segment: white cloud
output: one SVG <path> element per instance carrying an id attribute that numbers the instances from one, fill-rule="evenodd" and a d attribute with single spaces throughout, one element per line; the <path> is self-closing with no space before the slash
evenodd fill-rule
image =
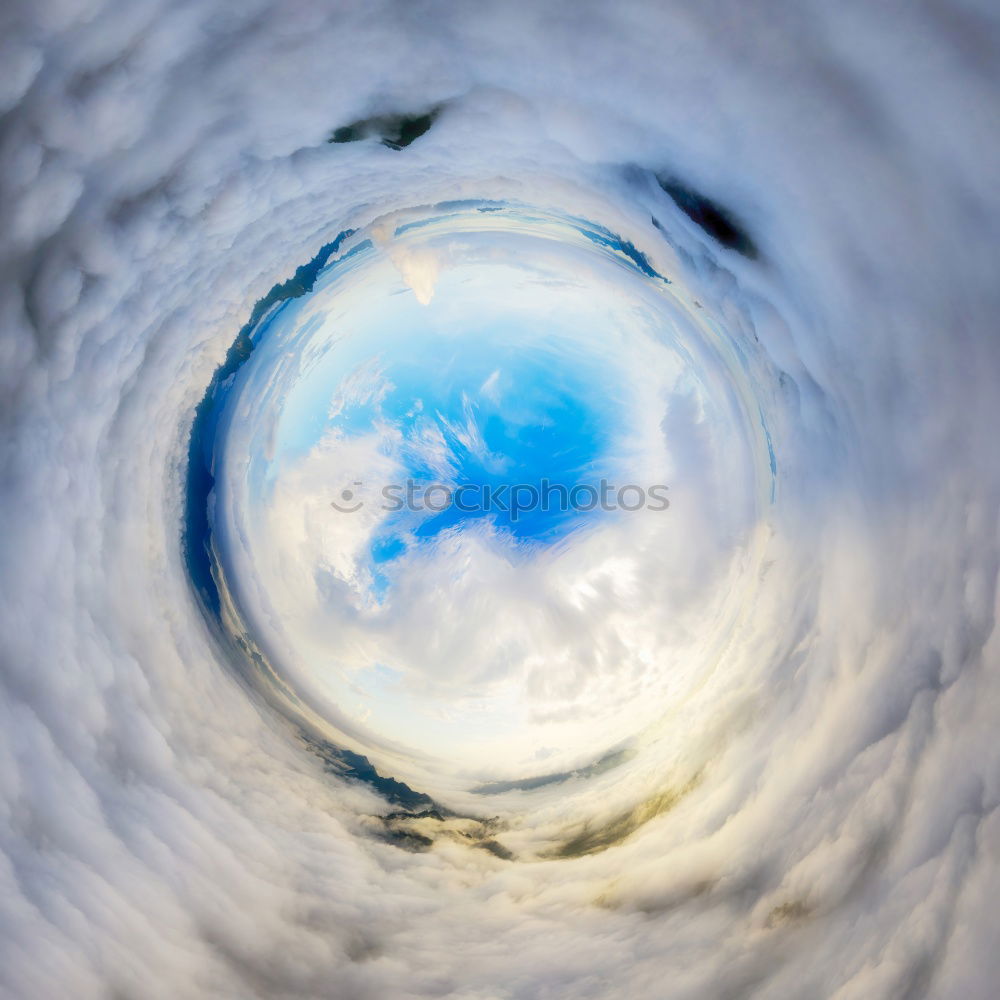
<path id="1" fill-rule="evenodd" d="M 997 970 L 991 937 L 996 879 L 998 463 L 996 193 L 1000 156 L 994 14 L 986 4 L 776 7 L 765 16 L 738 2 L 704 9 L 678 3 L 443 5 L 431 12 L 398 3 L 138 5 L 44 0 L 6 15 L 0 151 L 0 419 L 4 423 L 0 710 L 0 992 L 13 997 L 605 997 L 992 996 Z M 456 776 L 434 790 L 457 809 L 505 811 L 510 862 L 443 835 L 427 853 L 408 853 L 375 837 L 385 805 L 369 788 L 331 776 L 223 662 L 188 588 L 178 539 L 190 414 L 255 301 L 345 227 L 397 209 L 474 196 L 548 202 L 647 241 L 654 213 L 683 252 L 650 250 L 678 287 L 725 323 L 760 369 L 784 373 L 758 385 L 778 454 L 777 502 L 740 551 L 723 544 L 697 572 L 717 522 L 676 500 L 673 577 L 658 546 L 594 540 L 525 575 L 513 574 L 482 539 L 464 538 L 452 555 L 483 572 L 493 617 L 434 630 L 457 588 L 416 588 L 378 650 L 414 644 L 442 685 L 464 678 L 454 647 L 478 652 L 475 669 L 503 671 L 502 641 L 521 636 L 526 684 L 545 686 L 540 650 L 587 660 L 611 697 L 618 639 L 637 648 L 687 650 L 704 680 L 667 708 L 632 760 L 612 771 L 500 797 L 472 795 Z M 653 189 L 628 179 L 623 163 L 672 172 L 736 212 L 762 250 L 758 263 L 718 249 Z M 431 132 L 400 153 L 371 143 L 327 145 L 331 129 L 365 115 L 423 109 L 449 101 Z M 618 826 L 641 804 L 634 834 L 613 849 L 562 860 L 534 860 L 535 852 Z M 329 524 L 275 502 L 276 537 L 308 548 Z M 525 615 L 525 593 L 566 572 L 561 622 Z M 413 290 L 436 304 L 441 276 L 426 260 L 405 262 Z M 675 467 L 699 469 L 702 440 L 692 429 Z M 700 413 L 675 396 L 671 426 L 696 429 Z M 433 771 L 416 756 L 396 773 Z M 732 613 L 731 628 L 712 630 L 712 617 Z"/>

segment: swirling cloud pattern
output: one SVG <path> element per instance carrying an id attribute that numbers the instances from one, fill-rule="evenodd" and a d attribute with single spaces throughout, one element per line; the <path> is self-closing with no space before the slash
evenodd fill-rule
<path id="1" fill-rule="evenodd" d="M 0 993 L 13 998 L 799 998 L 993 998 L 1000 978 L 995 925 L 999 854 L 999 422 L 1000 20 L 978 0 L 882 4 L 466 3 L 39 0 L 7 6 L 0 46 L 0 325 L 3 499 L 0 708 Z M 519 504 L 543 480 L 567 493 L 610 483 L 617 503 Z M 462 510 L 454 499 L 486 492 L 505 503 Z"/>

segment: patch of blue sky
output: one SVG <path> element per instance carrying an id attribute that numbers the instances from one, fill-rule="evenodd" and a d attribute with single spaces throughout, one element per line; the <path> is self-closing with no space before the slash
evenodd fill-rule
<path id="1" fill-rule="evenodd" d="M 383 452 L 393 457 L 403 471 L 400 484 L 394 495 L 406 500 L 407 480 L 414 483 L 413 495 L 419 502 L 427 485 L 443 484 L 462 491 L 462 511 L 455 502 L 442 511 L 402 509 L 389 515 L 372 541 L 371 554 L 375 564 L 391 561 L 416 544 L 484 518 L 515 541 L 544 543 L 562 536 L 582 517 L 579 511 L 561 509 L 571 487 L 609 476 L 617 442 L 624 433 L 622 417 L 625 386 L 610 385 L 607 366 L 587 357 L 568 355 L 564 340 L 525 336 L 500 323 L 469 338 L 444 337 L 432 330 L 410 331 L 405 339 L 383 344 L 379 356 L 362 361 L 344 380 L 335 407 L 327 406 L 327 428 L 349 437 L 379 433 Z M 510 510 L 510 486 L 524 484 L 540 488 L 543 481 L 550 483 L 550 509 Z M 354 383 L 367 387 L 363 395 L 349 390 Z M 443 499 L 440 492 L 431 501 L 439 507 Z M 302 412 L 316 412 L 311 403 Z"/>
<path id="2" fill-rule="evenodd" d="M 346 433 L 364 433 L 379 424 L 395 431 L 388 441 L 420 500 L 425 487 L 438 483 L 463 492 L 443 510 L 400 511 L 384 523 L 372 554 L 377 562 L 394 558 L 404 550 L 387 542 L 392 539 L 421 541 L 485 518 L 517 542 L 550 542 L 566 533 L 583 515 L 565 502 L 574 486 L 596 483 L 609 472 L 616 439 L 621 433 L 621 408 L 599 370 L 547 348 L 513 343 L 501 332 L 475 352 L 454 349 L 444 356 L 430 347 L 385 365 L 386 394 L 345 411 L 340 419 Z M 513 504 L 512 487 L 522 485 L 540 490 L 544 482 L 549 483 L 549 509 L 532 505 L 530 491 L 521 491 L 523 510 Z M 428 505 L 443 506 L 444 494 L 427 497 Z"/>
<path id="3" fill-rule="evenodd" d="M 328 435 L 377 438 L 381 449 L 418 488 L 438 482 L 459 489 L 471 510 L 453 503 L 443 511 L 399 511 L 384 519 L 370 543 L 371 569 L 376 572 L 417 547 L 431 545 L 442 536 L 488 520 L 519 552 L 558 542 L 585 523 L 597 523 L 600 513 L 576 510 L 564 500 L 573 487 L 615 478 L 631 408 L 628 381 L 615 360 L 608 322 L 639 327 L 656 323 L 653 315 L 604 295 L 606 314 L 580 311 L 574 277 L 585 272 L 585 246 L 651 277 L 610 233 L 565 219 L 536 219 L 531 210 L 491 203 L 487 207 L 506 216 L 505 265 L 478 251 L 470 267 L 443 273 L 431 303 L 418 302 L 391 261 L 362 236 L 320 272 L 313 291 L 266 316 L 241 393 L 275 416 L 257 427 L 249 454 L 250 493 L 262 502 L 282 468 L 312 452 Z M 548 270 L 548 248 L 568 248 L 551 237 L 575 232 L 581 266 Z M 550 505 L 511 511 L 509 487 L 520 484 L 540 488 L 548 482 Z M 357 481 L 360 470 L 331 468 L 331 495 Z M 397 234 L 412 228 L 454 227 L 454 219 L 440 215 L 398 226 Z M 465 243 L 493 251 L 497 234 L 470 227 Z M 544 222 L 553 232 L 524 243 L 523 225 Z M 480 502 L 487 494 L 495 499 L 487 509 Z"/>

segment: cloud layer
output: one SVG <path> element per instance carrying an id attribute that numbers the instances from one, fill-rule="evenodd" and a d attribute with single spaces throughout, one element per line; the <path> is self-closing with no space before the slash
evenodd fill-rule
<path id="1" fill-rule="evenodd" d="M 3 422 L 2 683 L 0 690 L 0 984 L 10 997 L 706 997 L 990 997 L 1000 974 L 991 921 L 1000 884 L 997 589 L 1000 479 L 996 260 L 1000 142 L 997 19 L 986 4 L 777 5 L 588 4 L 204 3 L 193 6 L 42 0 L 4 12 L 0 145 L 0 418 Z M 643 252 L 702 321 L 698 390 L 624 349 L 621 363 L 641 402 L 671 385 L 657 420 L 675 462 L 667 530 L 638 518 L 568 548 L 565 562 L 513 573 L 482 534 L 433 549 L 435 586 L 415 588 L 361 659 L 404 650 L 446 681 L 458 667 L 454 645 L 486 657 L 506 621 L 544 671 L 558 651 L 601 672 L 628 661 L 614 637 L 675 658 L 659 672 L 653 725 L 595 738 L 595 754 L 442 769 L 427 746 L 389 738 L 351 745 L 447 811 L 391 818 L 396 806 L 337 759 L 309 750 L 289 706 L 301 694 L 318 739 L 336 722 L 307 691 L 301 663 L 270 661 L 293 693 L 267 698 L 205 614 L 189 578 L 182 540 L 189 437 L 195 409 L 256 303 L 345 230 L 460 198 L 516 202 L 601 223 Z M 297 530 L 306 553 L 316 530 L 295 504 L 231 556 L 246 613 L 255 579 L 307 601 L 316 573 L 278 560 Z M 749 453 L 776 463 L 763 492 L 698 401 L 724 398 L 768 427 Z M 756 259 L 718 244 L 655 179 L 672 177 L 725 209 L 757 246 Z M 387 232 L 375 250 L 419 306 L 434 309 L 451 263 L 428 254 L 402 257 Z M 462 632 L 441 627 L 445 609 L 467 607 L 448 560 L 486 572 L 493 626 L 466 614 Z M 577 620 L 523 622 L 526 586 L 578 593 Z M 400 150 L 379 143 L 378 123 L 441 109 L 428 131 Z M 326 486 L 305 460 L 280 481 L 293 501 Z M 357 143 L 327 142 L 336 128 L 368 119 L 374 132 Z M 263 601 L 253 635 L 270 654 Z M 713 495 L 727 527 L 696 502 Z M 549 776 L 531 788 L 490 785 Z"/>

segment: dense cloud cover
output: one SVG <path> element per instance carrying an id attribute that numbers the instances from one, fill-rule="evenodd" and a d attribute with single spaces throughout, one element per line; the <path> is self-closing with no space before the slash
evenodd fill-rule
<path id="1" fill-rule="evenodd" d="M 994 996 L 1000 972 L 994 916 L 1000 888 L 1000 635 L 996 632 L 1000 546 L 998 195 L 1000 168 L 1000 20 L 988 3 L 651 3 L 151 3 L 42 0 L 5 6 L 0 35 L 0 418 L 3 422 L 0 740 L 0 992 L 9 997 L 602 998 Z M 487 530 L 436 543 L 421 581 L 350 648 L 362 660 L 410 656 L 463 711 L 460 650 L 487 662 L 498 633 L 529 637 L 494 673 L 521 678 L 572 662 L 581 685 L 630 663 L 635 711 L 656 708 L 625 737 L 602 715 L 588 757 L 588 710 L 606 707 L 616 684 L 564 702 L 567 749 L 537 763 L 451 757 L 430 743 L 353 730 L 312 688 L 305 650 L 338 640 L 360 591 L 324 590 L 331 621 L 295 623 L 297 646 L 275 638 L 331 572 L 329 521 L 310 521 L 300 501 L 328 489 L 310 454 L 286 469 L 255 530 L 221 553 L 239 608 L 220 628 L 193 586 L 183 544 L 190 436 L 196 409 L 257 302 L 348 229 L 368 232 L 405 309 L 439 308 L 457 250 L 408 257 L 385 221 L 459 199 L 530 205 L 618 233 L 625 265 L 595 264 L 586 302 L 644 294 L 627 262 L 669 278 L 685 349 L 712 342 L 718 365 L 692 357 L 693 382 L 651 345 L 604 343 L 609 383 L 630 385 L 631 428 L 662 427 L 672 502 L 667 521 L 636 517 L 575 541 L 561 562 L 510 569 Z M 252 463 L 233 436 L 214 500 L 216 524 L 241 525 Z M 269 690 L 238 668 L 238 616 L 281 677 Z M 366 776 L 367 761 L 417 790 L 410 801 Z M 569 286 L 554 248 L 538 300 Z M 653 432 L 642 437 L 642 471 L 661 472 Z M 526 591 L 563 615 L 526 619 Z M 477 271 L 483 303 L 510 305 Z M 463 591 L 460 566 L 483 572 Z"/>

